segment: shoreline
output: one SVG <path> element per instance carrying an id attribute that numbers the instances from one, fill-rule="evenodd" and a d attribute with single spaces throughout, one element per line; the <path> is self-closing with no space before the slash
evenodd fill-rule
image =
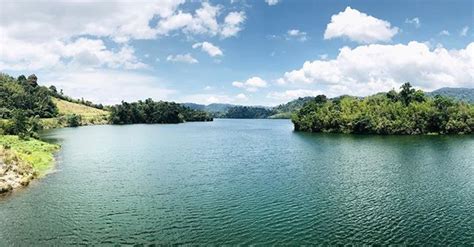
<path id="1" fill-rule="evenodd" d="M 2 195 L 13 192 L 17 189 L 28 186 L 32 180 L 45 176 L 54 166 L 56 161 L 53 155 L 59 150 L 60 146 L 55 144 L 51 144 L 46 142 L 31 138 L 27 140 L 21 140 L 18 136 L 10 135 L 0 135 L 0 195 Z"/>

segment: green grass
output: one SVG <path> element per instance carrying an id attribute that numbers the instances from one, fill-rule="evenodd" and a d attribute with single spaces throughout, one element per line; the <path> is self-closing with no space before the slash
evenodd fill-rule
<path id="1" fill-rule="evenodd" d="M 59 112 L 59 116 L 54 118 L 41 119 L 41 123 L 45 129 L 55 128 L 62 127 L 67 127 L 67 123 L 66 116 L 74 114 L 81 116 L 81 125 L 107 124 L 109 117 L 109 112 L 104 110 L 99 109 L 76 103 L 74 103 L 56 98 L 53 98 L 53 102 L 55 103 L 57 107 Z"/>
<path id="2" fill-rule="evenodd" d="M 92 118 L 105 115 L 107 116 L 110 114 L 107 111 L 95 108 L 80 104 L 74 103 L 56 98 L 53 98 L 53 101 L 56 105 L 58 108 L 60 116 L 61 115 L 75 114 L 80 115 L 84 118 Z"/>
<path id="3" fill-rule="evenodd" d="M 40 176 L 45 174 L 45 172 L 53 166 L 54 162 L 54 153 L 59 149 L 59 145 L 51 144 L 38 140 L 31 138 L 28 140 L 20 140 L 18 136 L 8 135 L 0 135 L 0 146 L 2 146 L 1 152 L 8 149 L 14 152 L 20 160 L 32 166 L 33 168 Z"/>

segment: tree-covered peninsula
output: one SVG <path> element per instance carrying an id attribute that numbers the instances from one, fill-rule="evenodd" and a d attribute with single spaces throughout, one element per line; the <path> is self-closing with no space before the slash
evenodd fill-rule
<path id="1" fill-rule="evenodd" d="M 197 121 L 212 121 L 213 119 L 206 112 L 199 110 L 194 110 L 178 103 L 161 101 L 156 102 L 151 99 L 146 99 L 145 101 L 141 101 L 130 103 L 126 102 L 110 107 L 110 120 L 112 124 L 128 124 L 145 123 L 149 124 L 160 123 L 179 123 Z"/>
<path id="2" fill-rule="evenodd" d="M 370 134 L 396 134 L 405 135 L 428 134 L 471 134 L 474 129 L 474 105 L 465 102 L 461 102 L 442 96 L 428 97 L 420 90 L 413 89 L 409 83 L 405 83 L 399 92 L 392 90 L 386 93 L 381 93 L 363 98 L 344 96 L 328 100 L 325 95 L 320 95 L 311 101 L 306 103 L 298 112 L 293 115 L 292 120 L 296 131 L 321 132 L 357 133 Z"/>

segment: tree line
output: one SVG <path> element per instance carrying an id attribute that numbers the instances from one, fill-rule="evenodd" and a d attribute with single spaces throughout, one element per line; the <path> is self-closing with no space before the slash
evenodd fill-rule
<path id="1" fill-rule="evenodd" d="M 55 86 L 46 87 L 38 85 L 38 78 L 34 74 L 27 77 L 23 75 L 15 78 L 6 74 L 0 73 L 0 135 L 5 134 L 18 135 L 22 138 L 37 137 L 37 132 L 42 129 L 44 124 L 41 120 L 55 118 L 66 126 L 73 127 L 81 125 L 82 119 L 82 115 L 74 114 L 60 115 L 57 107 L 52 99 L 53 97 L 65 100 L 71 102 L 109 111 L 110 115 L 109 122 L 113 124 L 154 123 L 179 123 L 193 121 L 212 121 L 212 118 L 205 111 L 193 110 L 178 103 L 161 101 L 157 102 L 149 99 L 132 103 L 123 102 L 118 105 L 105 107 L 100 104 L 95 104 L 84 99 L 76 100 L 64 95 L 62 90 L 58 91 Z"/>
<path id="2" fill-rule="evenodd" d="M 110 107 L 110 120 L 112 124 L 125 124 L 146 123 L 150 124 L 157 123 L 179 123 L 195 121 L 212 121 L 213 119 L 206 112 L 199 110 L 194 110 L 177 103 L 161 101 L 156 102 L 151 99 L 146 99 L 145 101 L 141 101 L 130 103 L 122 101 L 123 103 Z"/>
<path id="3" fill-rule="evenodd" d="M 263 107 L 241 106 L 235 106 L 230 108 L 225 112 L 218 117 L 228 118 L 232 118 L 253 119 L 258 119 L 267 118 L 275 113 L 272 109 L 265 108 Z"/>
<path id="4" fill-rule="evenodd" d="M 382 93 L 363 98 L 344 96 L 338 98 L 330 99 L 323 95 L 319 95 L 306 104 L 291 118 L 296 131 L 321 132 L 362 133 L 373 134 L 401 134 L 408 135 L 436 133 L 441 134 L 471 134 L 474 129 L 474 105 L 465 102 L 461 102 L 442 96 L 428 97 L 420 90 L 413 89 L 410 83 L 404 83 L 399 92 L 392 90 L 386 93 Z"/>

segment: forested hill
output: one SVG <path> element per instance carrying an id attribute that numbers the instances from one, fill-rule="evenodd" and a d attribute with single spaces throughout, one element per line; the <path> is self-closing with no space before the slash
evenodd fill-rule
<path id="1" fill-rule="evenodd" d="M 422 90 L 414 90 L 409 83 L 405 83 L 399 92 L 392 90 L 388 92 L 362 98 L 346 96 L 328 100 L 325 95 L 319 95 L 313 100 L 307 103 L 293 116 L 292 120 L 296 131 L 319 132 L 331 132 L 377 134 L 464 134 L 471 134 L 474 129 L 474 105 L 469 103 L 455 100 L 451 98 L 438 95 L 434 97 L 428 97 Z"/>
<path id="2" fill-rule="evenodd" d="M 273 108 L 274 114 L 269 117 L 274 118 L 291 118 L 291 115 L 296 112 L 303 107 L 304 104 L 314 99 L 314 97 L 310 96 L 306 96 L 308 97 L 301 97 L 284 104 L 281 104 Z"/>
<path id="3" fill-rule="evenodd" d="M 474 103 L 474 88 L 454 88 L 444 87 L 446 88 L 441 88 L 427 93 L 428 96 L 432 96 L 433 97 L 437 95 L 439 95 L 452 98 L 461 101 L 469 102 L 470 104 Z"/>
<path id="4" fill-rule="evenodd" d="M 205 111 L 209 113 L 223 113 L 227 111 L 232 107 L 237 106 L 232 104 L 218 103 L 214 103 L 207 105 L 192 103 L 184 103 L 181 105 L 183 105 L 192 109 L 196 110 L 200 110 Z"/>

